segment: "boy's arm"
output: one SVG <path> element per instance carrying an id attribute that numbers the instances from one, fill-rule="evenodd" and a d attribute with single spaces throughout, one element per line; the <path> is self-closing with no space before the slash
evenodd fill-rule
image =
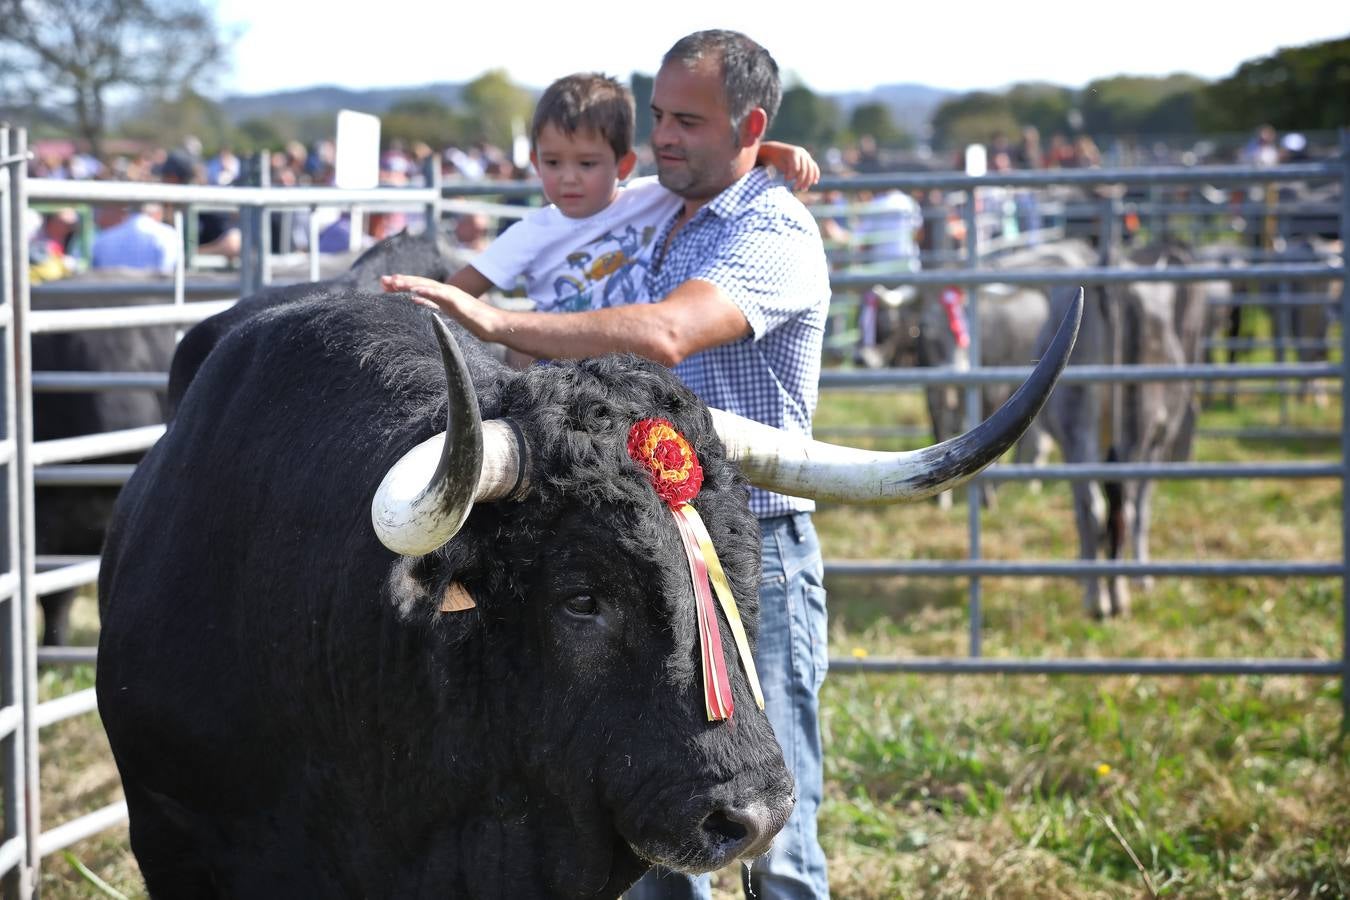
<path id="1" fill-rule="evenodd" d="M 763 141 L 760 146 L 756 160 L 757 164 L 771 166 L 779 171 L 793 186 L 796 191 L 804 191 L 815 185 L 820 178 L 820 169 L 813 157 L 803 148 L 793 145 L 772 141 Z"/>
<path id="2" fill-rule="evenodd" d="M 494 287 L 494 283 L 471 265 L 465 265 L 445 283 L 475 297 L 480 297 Z"/>
<path id="3" fill-rule="evenodd" d="M 687 281 L 660 303 L 630 305 L 566 314 L 498 309 L 445 284 L 420 277 L 399 275 L 382 278 L 385 291 L 411 293 L 415 302 L 444 312 L 482 340 L 500 343 L 535 357 L 580 359 L 615 352 L 631 352 L 671 367 L 694 353 L 750 335 L 751 327 L 739 309 L 712 283 L 697 279 Z"/>

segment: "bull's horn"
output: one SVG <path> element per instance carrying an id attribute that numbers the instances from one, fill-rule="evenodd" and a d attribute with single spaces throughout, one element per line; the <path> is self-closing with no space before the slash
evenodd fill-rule
<path id="1" fill-rule="evenodd" d="M 429 553 L 444 545 L 457 533 L 476 502 L 520 495 L 525 491 L 526 447 L 517 427 L 507 419 L 481 421 L 475 390 L 456 341 L 440 317 L 433 317 L 446 374 L 448 395 L 447 430 L 423 442 L 406 453 L 386 474 L 372 501 L 372 520 L 379 539 L 387 548 L 402 555 L 413 556 Z"/>
<path id="2" fill-rule="evenodd" d="M 1025 432 L 1041 408 L 1066 364 L 1074 344 L 1083 311 L 1083 290 L 1079 289 L 1044 355 L 1027 380 L 989 419 L 965 434 L 918 451 L 880 452 L 843 447 L 796 436 L 722 410 L 712 410 L 714 424 L 729 456 L 755 486 L 790 495 L 853 503 L 886 503 L 919 500 L 961 485 L 999 457 Z"/>

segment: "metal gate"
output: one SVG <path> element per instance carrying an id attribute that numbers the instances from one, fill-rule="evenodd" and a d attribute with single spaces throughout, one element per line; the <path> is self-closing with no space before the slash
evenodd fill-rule
<path id="1" fill-rule="evenodd" d="M 0 751 L 4 760 L 4 831 L 0 844 L 0 872 L 7 896 L 31 897 L 42 857 L 125 820 L 126 804 L 118 803 L 43 832 L 38 784 L 38 732 L 44 725 L 95 709 L 92 689 L 40 705 L 37 701 L 37 664 L 91 660 L 93 652 L 36 647 L 35 607 L 38 595 L 95 580 L 98 560 L 39 560 L 34 551 L 34 488 L 41 480 L 106 484 L 124 481 L 130 467 L 69 465 L 99 455 L 148 448 L 163 430 L 155 428 L 35 444 L 32 439 L 32 389 L 164 388 L 165 378 L 119 374 L 31 373 L 30 338 L 34 332 L 192 323 L 221 309 L 231 301 L 182 303 L 189 291 L 180 271 L 169 303 L 121 310 L 30 312 L 26 253 L 20 223 L 30 200 L 116 202 L 158 201 L 240 207 L 246 235 L 239 293 L 249 293 L 268 281 L 266 210 L 325 206 L 420 207 L 435 221 L 444 210 L 479 208 L 474 196 L 535 194 L 533 185 L 462 185 L 358 191 L 322 188 L 206 187 L 25 180 L 26 137 L 23 131 L 0 128 L 0 324 L 8 333 L 4 345 L 3 437 L 0 442 L 8 530 L 0 548 Z M 1292 674 L 1341 676 L 1343 700 L 1350 714 L 1350 614 L 1344 544 L 1350 504 L 1343 491 L 1341 560 L 1329 562 L 1262 561 L 1138 563 L 982 560 L 978 506 L 971 504 L 968 559 L 941 561 L 825 561 L 828 574 L 954 576 L 970 578 L 970 637 L 967 657 L 831 660 L 835 671 L 898 671 L 963 673 L 1184 674 Z M 1117 574 L 1208 577 L 1250 575 L 1339 577 L 1342 582 L 1342 654 L 1340 660 L 1267 659 L 1015 659 L 981 655 L 981 579 L 990 576 L 1108 576 Z M 1253 181 L 1340 180 L 1342 236 L 1350 222 L 1350 146 L 1343 139 L 1341 160 L 1258 170 L 1237 166 L 1056 172 L 1018 172 L 976 177 L 948 174 L 865 176 L 825 181 L 821 187 L 851 191 L 891 188 L 976 192 L 985 186 L 1235 184 Z M 1146 280 L 1206 281 L 1232 277 L 1232 270 L 1205 267 L 1157 272 L 1103 268 L 1049 272 L 982 270 L 974 202 L 966 206 L 967 243 L 963 268 L 882 276 L 838 274 L 832 284 L 840 295 L 884 280 L 894 285 L 1093 284 Z M 994 466 L 981 477 L 987 481 L 1039 479 L 1274 477 L 1345 477 L 1349 398 L 1342 389 L 1342 452 L 1337 463 L 1228 466 L 1188 463 L 1147 466 Z M 1074 367 L 1065 372 L 1064 381 L 1216 380 L 1343 377 L 1350 306 L 1342 289 L 1342 363 L 1152 368 Z M 1021 381 L 1031 369 L 979 368 L 978 331 L 972 335 L 971 370 L 829 371 L 822 376 L 823 390 L 883 385 L 956 384 L 967 388 L 967 409 L 975 416 L 977 387 L 984 384 Z M 1311 264 L 1251 266 L 1241 275 L 1253 278 L 1345 277 L 1345 262 L 1338 267 Z M 1102 204 L 1103 224 L 1118 217 L 1117 201 Z"/>

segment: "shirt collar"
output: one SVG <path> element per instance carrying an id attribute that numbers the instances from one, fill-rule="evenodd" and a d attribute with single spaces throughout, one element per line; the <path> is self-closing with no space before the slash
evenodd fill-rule
<path id="1" fill-rule="evenodd" d="M 704 210 L 721 218 L 727 218 L 739 211 L 746 199 L 755 196 L 769 186 L 769 177 L 766 169 L 756 165 L 749 172 L 727 187 L 710 201 L 700 211 L 700 215 Z"/>

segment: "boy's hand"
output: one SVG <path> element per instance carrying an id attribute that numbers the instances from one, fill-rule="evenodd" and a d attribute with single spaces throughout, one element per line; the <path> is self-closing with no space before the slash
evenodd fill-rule
<path id="1" fill-rule="evenodd" d="M 442 312 L 458 322 L 480 339 L 491 340 L 488 336 L 496 309 L 490 305 L 455 287 L 425 277 L 396 274 L 381 277 L 381 286 L 386 293 L 409 293 L 414 303 Z"/>
<path id="2" fill-rule="evenodd" d="M 793 189 L 799 192 L 807 190 L 818 182 L 820 175 L 819 165 L 803 147 L 771 141 L 761 143 L 758 162 L 769 165 L 778 170 L 786 180 L 793 184 Z"/>
<path id="3" fill-rule="evenodd" d="M 790 157 L 779 167 L 785 178 L 792 183 L 795 191 L 802 192 L 811 188 L 819 181 L 820 175 L 819 166 L 812 156 L 803 148 L 795 146 L 790 146 Z"/>

